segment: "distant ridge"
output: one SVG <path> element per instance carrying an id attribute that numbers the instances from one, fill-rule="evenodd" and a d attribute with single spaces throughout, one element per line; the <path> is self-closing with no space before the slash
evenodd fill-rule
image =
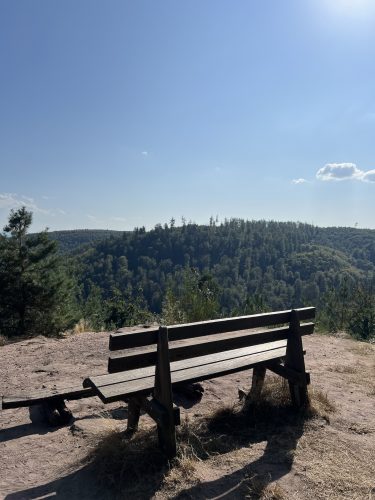
<path id="1" fill-rule="evenodd" d="M 100 229 L 75 229 L 73 230 L 61 230 L 48 232 L 49 237 L 58 242 L 60 253 L 69 253 L 77 249 L 79 247 L 94 242 L 114 236 L 120 236 L 125 232 L 123 231 Z"/>

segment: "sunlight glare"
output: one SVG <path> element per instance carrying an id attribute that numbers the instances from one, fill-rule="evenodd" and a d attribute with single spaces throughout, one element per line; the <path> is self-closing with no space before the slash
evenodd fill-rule
<path id="1" fill-rule="evenodd" d="M 374 12 L 374 0 L 324 0 L 325 8 L 326 9 L 335 15 L 356 18 L 366 18 L 369 14 Z"/>

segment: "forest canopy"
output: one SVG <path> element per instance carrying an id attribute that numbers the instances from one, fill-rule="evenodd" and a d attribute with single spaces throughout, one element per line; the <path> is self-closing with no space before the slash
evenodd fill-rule
<path id="1" fill-rule="evenodd" d="M 163 226 L 159 224 L 149 231 L 142 227 L 127 232 L 67 231 L 32 235 L 22 241 L 23 255 L 29 255 L 33 248 L 46 248 L 46 261 L 42 256 L 34 269 L 34 283 L 38 274 L 50 276 L 41 269 L 48 262 L 51 269 L 57 266 L 51 276 L 60 276 L 60 293 L 66 294 L 66 285 L 69 280 L 68 316 L 80 319 L 93 329 L 112 328 L 153 320 L 169 323 L 196 320 L 313 305 L 319 309 L 318 327 L 331 330 L 346 329 L 358 337 L 372 339 L 375 330 L 374 309 L 375 231 L 352 228 L 321 228 L 302 223 L 232 219 L 220 223 L 211 218 L 207 225 L 199 225 L 185 221 L 177 227 L 174 220 Z M 18 277 L 21 256 L 17 252 L 17 236 L 10 236 L 1 235 L 1 258 L 3 270 L 7 258 Z M 8 276 L 8 290 L 18 281 Z M 60 256 L 56 253 L 60 245 Z"/>

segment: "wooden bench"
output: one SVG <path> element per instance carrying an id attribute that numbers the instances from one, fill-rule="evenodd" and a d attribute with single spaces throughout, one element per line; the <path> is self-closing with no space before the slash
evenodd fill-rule
<path id="1" fill-rule="evenodd" d="M 1 410 L 12 409 L 23 407 L 41 406 L 42 414 L 47 422 L 52 425 L 63 425 L 68 423 L 72 417 L 72 412 L 65 406 L 65 401 L 75 400 L 95 396 L 94 391 L 90 388 L 82 388 L 82 386 L 59 389 L 58 390 L 46 389 L 20 396 L 1 396 L 0 400 L 1 404 Z"/>
<path id="2" fill-rule="evenodd" d="M 84 381 L 84 387 L 89 387 L 106 403 L 122 400 L 128 400 L 128 430 L 134 432 L 137 428 L 141 410 L 147 412 L 157 423 L 160 447 L 169 458 L 176 455 L 175 426 L 179 424 L 179 409 L 173 405 L 172 386 L 206 380 L 247 369 L 254 368 L 250 397 L 255 398 L 260 394 L 267 369 L 288 380 L 292 400 L 295 406 L 300 407 L 308 404 L 307 386 L 310 380 L 305 370 L 304 355 L 301 336 L 313 333 L 314 323 L 300 323 L 315 317 L 315 307 L 297 309 L 165 327 L 126 333 L 121 332 L 110 335 L 109 349 L 108 374 L 89 378 Z"/>

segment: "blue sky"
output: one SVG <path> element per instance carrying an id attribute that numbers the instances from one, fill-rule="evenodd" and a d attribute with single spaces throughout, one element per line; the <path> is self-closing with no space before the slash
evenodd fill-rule
<path id="1" fill-rule="evenodd" d="M 205 224 L 210 216 L 303 221 L 320 225 L 375 227 L 375 6 L 373 0 L 192 0 L 188 1 L 122 0 L 0 0 L 0 224 L 4 226 L 10 209 L 24 204 L 34 212 L 34 229 L 111 228 L 121 230 L 167 222 L 173 216 L 179 223 L 181 216 Z"/>

